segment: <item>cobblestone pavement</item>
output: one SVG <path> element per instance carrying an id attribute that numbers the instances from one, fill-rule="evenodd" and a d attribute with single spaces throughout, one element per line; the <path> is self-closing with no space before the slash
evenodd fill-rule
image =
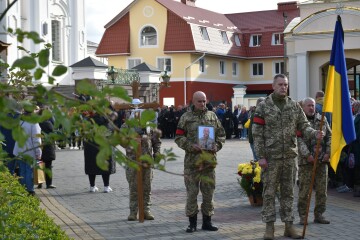
<path id="1" fill-rule="evenodd" d="M 97 176 L 96 183 L 101 192 L 90 193 L 88 177 L 84 172 L 83 150 L 62 150 L 57 152 L 57 158 L 54 162 L 54 183 L 58 188 L 47 190 L 35 190 L 42 201 L 42 205 L 61 227 L 74 239 L 207 239 L 262 239 L 265 226 L 261 221 L 260 208 L 250 206 L 247 197 L 241 194 L 241 190 L 237 180 L 237 164 L 250 161 L 252 155 L 248 142 L 233 139 L 227 141 L 224 147 L 218 154 L 218 165 L 216 171 L 215 214 L 212 219 L 214 223 L 220 227 L 219 232 L 198 231 L 190 234 L 185 232 L 188 222 L 184 211 L 186 195 L 183 177 L 155 170 L 152 186 L 152 211 L 155 216 L 155 221 L 135 222 L 130 222 L 126 220 L 129 213 L 128 202 L 128 186 L 123 168 L 118 165 L 116 174 L 111 175 L 110 185 L 114 191 L 110 193 L 102 193 L 103 187 L 101 176 Z M 352 193 L 339 193 L 330 188 L 326 216 L 332 223 L 328 225 L 313 224 L 313 206 L 311 206 L 306 234 L 306 239 L 359 239 L 360 199 L 352 197 Z M 177 161 L 169 162 L 166 167 L 168 171 L 181 174 L 183 170 L 183 162 L 184 152 L 176 146 L 173 140 L 166 138 L 163 142 L 163 148 L 172 148 L 178 157 Z M 287 239 L 283 236 L 284 226 L 278 218 L 275 227 L 275 233 L 276 239 Z M 198 217 L 198 227 L 201 227 L 201 213 Z M 302 226 L 296 224 L 297 229 L 302 232 Z M 198 199 L 200 204 L 202 198 L 200 194 Z M 295 224 L 299 221 L 297 214 Z"/>

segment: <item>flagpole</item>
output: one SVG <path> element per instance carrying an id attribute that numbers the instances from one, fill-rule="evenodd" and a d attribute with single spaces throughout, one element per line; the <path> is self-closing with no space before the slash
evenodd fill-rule
<path id="1" fill-rule="evenodd" d="M 321 139 L 317 139 L 317 141 L 315 153 L 315 158 L 313 164 L 312 174 L 311 183 L 309 189 L 306 213 L 304 221 L 304 225 L 302 235 L 302 239 L 306 238 L 305 237 L 306 229 L 307 225 L 308 215 L 310 207 L 312 192 L 313 186 L 314 184 L 316 171 L 319 153 L 320 146 L 322 139 L 320 138 Z M 319 129 L 321 132 L 324 124 L 325 112 L 322 112 L 320 125 L 320 129 Z"/>

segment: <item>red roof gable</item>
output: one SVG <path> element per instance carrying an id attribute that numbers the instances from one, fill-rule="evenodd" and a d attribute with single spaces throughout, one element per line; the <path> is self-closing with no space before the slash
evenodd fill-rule
<path id="1" fill-rule="evenodd" d="M 106 29 L 95 54 L 98 55 L 119 55 L 130 54 L 130 32 L 129 15 L 129 11 L 120 19 L 115 23 Z"/>
<path id="2" fill-rule="evenodd" d="M 192 33 L 189 24 L 181 18 L 180 18 L 175 14 L 169 11 L 167 13 L 167 25 L 166 36 L 165 40 L 164 51 L 194 51 L 195 49 Z"/>

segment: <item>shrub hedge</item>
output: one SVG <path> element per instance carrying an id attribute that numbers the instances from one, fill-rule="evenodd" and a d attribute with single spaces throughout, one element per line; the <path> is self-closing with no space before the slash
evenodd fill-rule
<path id="1" fill-rule="evenodd" d="M 54 223 L 54 221 L 46 214 L 45 210 L 40 208 L 40 202 L 38 198 L 33 196 L 28 195 L 27 191 L 20 184 L 8 171 L 0 171 L 0 239 L 6 240 L 35 239 L 41 239 L 68 240 L 70 239 L 60 227 Z"/>

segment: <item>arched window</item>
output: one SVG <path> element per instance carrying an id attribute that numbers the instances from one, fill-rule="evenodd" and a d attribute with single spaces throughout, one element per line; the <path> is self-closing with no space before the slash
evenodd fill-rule
<path id="1" fill-rule="evenodd" d="M 156 30 L 152 27 L 151 26 L 147 26 L 142 29 L 140 39 L 140 45 L 143 46 L 156 46 L 157 44 L 157 34 Z"/>

